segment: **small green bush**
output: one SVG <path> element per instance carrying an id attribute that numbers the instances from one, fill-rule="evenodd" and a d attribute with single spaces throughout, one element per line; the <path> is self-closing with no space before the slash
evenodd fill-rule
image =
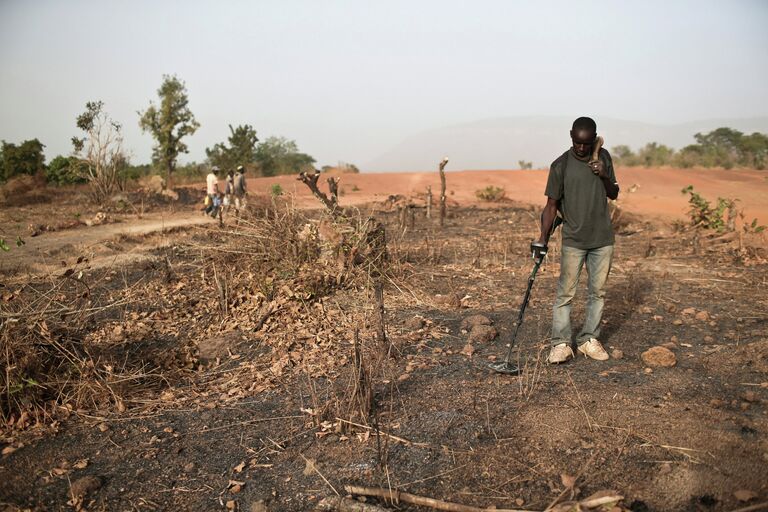
<path id="1" fill-rule="evenodd" d="M 277 197 L 282 196 L 284 192 L 282 187 L 280 184 L 276 183 L 272 185 L 270 189 L 270 193 L 272 197 Z"/>
<path id="2" fill-rule="evenodd" d="M 481 200 L 484 201 L 494 202 L 502 200 L 505 196 L 505 189 L 500 187 L 490 185 L 485 188 L 478 190 L 475 193 L 476 197 Z"/>

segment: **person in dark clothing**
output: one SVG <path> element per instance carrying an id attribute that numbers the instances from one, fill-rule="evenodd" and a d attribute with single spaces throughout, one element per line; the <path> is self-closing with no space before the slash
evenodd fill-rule
<path id="1" fill-rule="evenodd" d="M 597 159 L 592 160 L 593 147 L 597 139 L 597 124 L 589 117 L 580 117 L 574 121 L 570 134 L 573 146 L 551 164 L 545 192 L 547 202 L 542 215 L 541 235 L 533 250 L 545 253 L 555 219 L 560 213 L 563 221 L 561 267 L 553 313 L 551 348 L 548 363 L 564 363 L 575 356 L 572 348 L 570 310 L 582 268 L 586 265 L 588 277 L 588 295 L 584 325 L 576 338 L 577 350 L 593 360 L 608 360 L 609 356 L 598 339 L 604 305 L 605 286 L 610 269 L 614 250 L 614 235 L 606 200 L 618 198 L 619 189 L 610 155 L 606 149 L 600 149 Z"/>

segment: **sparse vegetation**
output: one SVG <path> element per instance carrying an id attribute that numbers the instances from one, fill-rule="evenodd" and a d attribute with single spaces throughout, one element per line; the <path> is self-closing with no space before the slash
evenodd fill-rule
<path id="1" fill-rule="evenodd" d="M 706 199 L 694 190 L 694 186 L 690 185 L 681 190 L 682 194 L 688 194 L 690 207 L 688 214 L 691 226 L 710 229 L 720 232 L 728 231 L 733 232 L 736 228 L 736 219 L 740 218 L 742 222 L 742 229 L 748 233 L 761 233 L 767 226 L 759 225 L 756 218 L 750 222 L 746 220 L 744 213 L 737 208 L 738 199 L 733 199 L 718 197 L 716 205 L 713 207 L 710 201 Z"/>
<path id="2" fill-rule="evenodd" d="M 277 137 L 273 136 L 268 138 L 257 147 L 255 158 L 258 164 L 262 176 L 271 176 L 287 174 L 297 174 L 301 172 L 315 169 L 311 166 L 316 160 L 312 157 L 299 151 L 295 141 L 289 140 L 283 137 Z"/>
<path id="3" fill-rule="evenodd" d="M 283 195 L 284 191 L 281 185 L 277 183 L 271 185 L 270 190 L 270 195 L 274 198 L 278 197 Z"/>
<path id="4" fill-rule="evenodd" d="M 3 141 L 0 147 L 0 181 L 7 181 L 17 176 L 24 175 L 33 175 L 45 171 L 45 157 L 43 153 L 44 145 L 37 139 L 31 139 L 23 142 L 17 145 Z"/>
<path id="5" fill-rule="evenodd" d="M 524 170 L 528 170 L 532 169 L 533 165 L 534 164 L 530 161 L 520 160 L 518 162 L 519 169 Z"/>
<path id="6" fill-rule="evenodd" d="M 627 145 L 620 145 L 611 149 L 616 164 L 628 166 L 643 166 L 648 167 L 670 165 L 686 168 L 695 166 L 732 168 L 737 167 L 764 169 L 768 168 L 768 135 L 756 132 L 748 135 L 734 129 L 722 127 L 705 134 L 697 133 L 694 137 L 697 142 L 676 151 L 667 146 L 653 142 L 647 144 L 635 154 Z"/>
<path id="7" fill-rule="evenodd" d="M 496 202 L 502 200 L 505 196 L 505 188 L 489 185 L 483 189 L 477 190 L 475 194 L 477 198 L 483 201 Z"/>

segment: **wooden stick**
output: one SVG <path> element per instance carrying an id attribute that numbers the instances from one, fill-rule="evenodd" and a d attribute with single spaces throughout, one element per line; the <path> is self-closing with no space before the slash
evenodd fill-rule
<path id="1" fill-rule="evenodd" d="M 299 454 L 306 464 L 310 466 L 322 479 L 333 491 L 337 496 L 340 496 L 339 492 L 335 488 L 318 469 L 315 462 L 313 461 L 310 462 L 303 454 L 299 453 Z"/>
<path id="2" fill-rule="evenodd" d="M 446 214 L 446 178 L 444 170 L 448 162 L 448 158 L 446 157 L 440 162 L 439 167 L 439 173 L 441 182 L 440 205 L 440 227 L 443 227 Z"/>
<path id="3" fill-rule="evenodd" d="M 764 511 L 768 510 L 768 502 L 763 502 L 758 504 L 736 509 L 731 512 L 753 512 Z"/>
<path id="4" fill-rule="evenodd" d="M 345 486 L 345 490 L 348 494 L 377 497 L 388 501 L 394 504 L 404 502 L 413 504 L 451 512 L 486 512 L 490 511 L 501 512 L 533 512 L 529 510 L 525 511 L 520 509 L 508 509 L 482 508 L 449 502 L 389 489 L 358 486 Z"/>
<path id="5" fill-rule="evenodd" d="M 306 184 L 311 191 L 330 211 L 335 216 L 344 217 L 344 216 L 340 209 L 324 192 L 320 191 L 317 184 L 321 173 L 316 172 L 313 174 L 309 174 L 305 172 L 301 172 L 299 175 L 298 180 Z"/>

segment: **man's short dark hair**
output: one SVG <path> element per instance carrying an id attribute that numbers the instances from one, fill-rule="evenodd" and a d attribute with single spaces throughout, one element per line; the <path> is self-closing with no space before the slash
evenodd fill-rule
<path id="1" fill-rule="evenodd" d="M 573 122 L 572 131 L 584 130 L 588 131 L 592 133 L 597 133 L 596 124 L 594 120 L 588 117 L 579 117 Z"/>

